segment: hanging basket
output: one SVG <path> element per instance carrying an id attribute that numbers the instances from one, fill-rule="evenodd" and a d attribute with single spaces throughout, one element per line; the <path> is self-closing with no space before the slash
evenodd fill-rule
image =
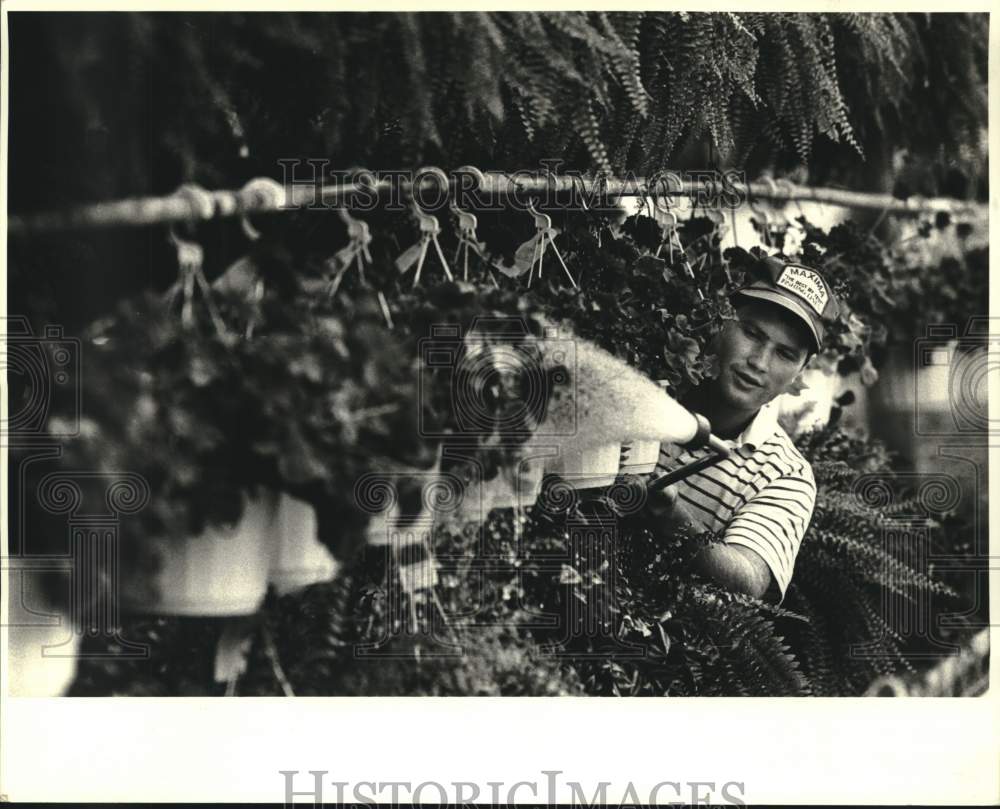
<path id="1" fill-rule="evenodd" d="M 591 445 L 584 445 L 574 442 L 566 442 L 561 448 L 561 454 L 547 462 L 545 471 L 560 475 L 568 484 L 577 489 L 587 489 L 611 486 L 619 473 L 621 454 L 621 443 L 614 443 Z"/>
<path id="2" fill-rule="evenodd" d="M 397 547 L 423 542 L 430 543 L 434 519 L 433 511 L 425 507 L 418 515 L 403 515 L 395 506 L 385 511 L 371 516 L 367 530 L 367 542 L 372 545 L 390 545 Z"/>
<path id="3" fill-rule="evenodd" d="M 640 441 L 633 441 L 622 445 L 620 474 L 645 475 L 653 473 L 659 460 L 660 446 L 660 441 L 644 440 Z"/>
<path id="4" fill-rule="evenodd" d="M 314 508 L 306 502 L 283 493 L 277 502 L 270 541 L 274 543 L 274 557 L 268 579 L 279 597 L 314 584 L 331 580 L 336 575 L 339 565 L 327 548 L 317 540 L 317 522 Z"/>
<path id="5" fill-rule="evenodd" d="M 396 503 L 381 513 L 373 515 L 370 521 L 367 534 L 369 544 L 387 548 L 396 570 L 402 590 L 410 595 L 433 588 L 437 583 L 437 566 L 432 554 L 432 541 L 435 518 L 434 510 L 426 506 L 417 514 L 402 514 Z"/>
<path id="6" fill-rule="evenodd" d="M 233 526 L 209 527 L 200 535 L 181 539 L 161 539 L 153 548 L 160 564 L 152 580 L 153 598 L 141 604 L 125 598 L 125 606 L 135 611 L 157 614 L 187 616 L 241 616 L 256 613 L 265 598 L 274 554 L 273 530 L 277 501 L 273 492 L 247 500 L 241 520 Z"/>

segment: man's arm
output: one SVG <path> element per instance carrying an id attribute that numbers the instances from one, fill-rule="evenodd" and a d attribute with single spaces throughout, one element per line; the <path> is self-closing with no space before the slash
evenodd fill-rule
<path id="1" fill-rule="evenodd" d="M 703 574 L 729 589 L 746 594 L 755 598 L 762 599 L 774 583 L 771 571 L 764 559 L 753 550 L 744 546 L 717 543 L 708 546 L 699 553 L 695 560 L 696 568 Z"/>
<path id="2" fill-rule="evenodd" d="M 702 550 L 695 559 L 695 566 L 699 572 L 731 590 L 749 595 L 761 599 L 772 590 L 776 593 L 777 587 L 770 568 L 762 556 L 749 547 L 722 543 L 715 543 Z M 696 525 L 687 508 L 679 498 L 677 485 L 675 484 L 651 495 L 649 507 L 659 531 L 669 531 L 684 527 L 692 528 Z"/>

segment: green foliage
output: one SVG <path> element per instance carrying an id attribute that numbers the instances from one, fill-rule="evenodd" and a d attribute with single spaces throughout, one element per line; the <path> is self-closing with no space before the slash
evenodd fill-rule
<path id="1" fill-rule="evenodd" d="M 837 142 L 843 139 L 860 151 L 839 84 L 833 29 L 841 24 L 840 15 L 748 13 L 690 14 L 660 14 L 645 28 L 644 53 L 648 87 L 653 100 L 652 125 L 645 129 L 644 151 L 650 166 L 665 167 L 681 138 L 696 140 L 704 133 L 722 156 L 741 165 L 761 137 L 770 138 L 776 147 L 794 152 L 803 163 L 808 161 L 814 136 L 819 133 Z M 868 32 L 858 32 L 859 41 L 870 38 Z"/>
<path id="2" fill-rule="evenodd" d="M 910 565 L 910 548 L 885 542 L 883 531 L 892 517 L 850 493 L 859 472 L 894 477 L 882 446 L 834 426 L 804 436 L 799 447 L 814 464 L 819 486 L 816 512 L 797 561 L 795 578 L 782 608 L 724 591 L 692 574 L 690 562 L 711 537 L 680 536 L 660 542 L 634 517 L 621 520 L 615 554 L 597 552 L 580 527 L 596 515 L 593 502 L 583 511 L 555 513 L 541 505 L 520 519 L 502 509 L 460 533 L 439 527 L 432 545 L 440 567 L 434 597 L 400 590 L 397 561 L 383 548 L 370 548 L 353 560 L 337 580 L 273 602 L 264 615 L 291 687 L 299 695 L 516 695 L 568 694 L 719 696 L 849 695 L 862 693 L 875 678 L 909 667 L 905 654 L 915 649 L 887 620 L 883 599 L 892 592 L 913 600 L 950 592 L 946 587 Z M 133 683 L 119 669 L 103 675 L 86 666 L 78 688 L 114 687 L 129 693 L 162 693 L 162 688 L 194 688 L 196 661 L 168 656 L 185 641 L 179 631 L 158 649 L 164 674 L 133 672 Z M 271 666 L 263 655 L 259 640 L 239 687 L 242 694 L 280 694 Z M 603 632 L 573 634 L 574 602 L 608 619 Z M 539 624 L 539 614 L 558 618 L 556 626 Z M 913 500 L 901 502 L 896 510 L 912 508 Z M 615 565 L 616 575 L 609 576 L 607 561 Z"/>
<path id="3" fill-rule="evenodd" d="M 478 578 L 458 579 L 457 568 L 466 568 L 475 562 L 467 557 L 454 571 L 446 571 L 432 601 L 423 594 L 405 595 L 400 589 L 396 564 L 383 548 L 371 549 L 355 562 L 356 572 L 330 586 L 312 587 L 301 599 L 287 598 L 270 614 L 290 681 L 299 695 L 550 696 L 583 693 L 573 671 L 548 655 L 534 642 L 530 631 L 520 627 L 517 612 L 505 612 L 506 623 L 472 625 L 449 617 L 468 612 Z"/>
<path id="4" fill-rule="evenodd" d="M 692 561 L 704 545 L 717 540 L 713 536 L 677 536 L 667 541 L 655 538 L 650 530 L 628 519 L 622 526 L 617 553 L 618 574 L 615 580 L 615 642 L 574 659 L 588 692 L 608 695 L 695 696 L 808 695 L 810 686 L 799 670 L 799 663 L 777 631 L 775 619 L 781 616 L 802 619 L 782 609 L 723 590 L 701 578 L 692 570 Z M 595 607 L 593 593 L 587 593 L 589 606 Z M 584 571 L 582 579 L 593 573 Z"/>
<path id="5" fill-rule="evenodd" d="M 899 272 L 901 280 L 894 297 L 896 304 L 890 316 L 892 333 L 899 336 L 900 342 L 907 342 L 906 338 L 914 333 L 914 325 L 953 325 L 962 334 L 971 317 L 988 317 L 989 285 L 990 276 L 988 248 L 978 247 L 941 257 L 937 265 L 929 269 L 910 267 Z M 912 314 L 919 313 L 918 319 L 914 320 Z"/>
<path id="6" fill-rule="evenodd" d="M 856 171 L 852 184 L 884 179 L 896 149 L 905 149 L 909 167 L 900 189 L 929 193 L 965 178 L 962 195 L 973 194 L 969 178 L 985 177 L 986 21 L 982 14 L 853 14 L 620 12 L 306 13 L 223 13 L 15 14 L 11 21 L 11 211 L 18 214 L 77 203 L 173 192 L 183 181 L 231 189 L 256 176 L 280 177 L 280 160 L 326 159 L 336 171 L 354 165 L 405 171 L 430 162 L 449 168 L 471 163 L 486 169 L 521 170 L 558 157 L 570 168 L 648 172 L 742 166 L 753 176 L 763 168 L 797 169 L 808 156 L 811 180 L 844 182 L 844 172 Z M 60 322 L 71 331 L 149 286 L 163 290 L 175 278 L 175 255 L 160 238 L 141 230 L 74 234 L 10 244 L 10 299 L 36 322 Z M 214 267 L 236 258 L 243 238 L 235 221 L 204 225 L 199 234 Z M 314 168 L 303 163 L 294 178 L 309 181 Z M 855 143 L 870 159 L 862 164 Z"/>
<path id="7" fill-rule="evenodd" d="M 222 630 L 222 622 L 217 619 L 127 616 L 123 621 L 121 637 L 133 644 L 144 644 L 151 652 L 145 659 L 128 658 L 120 653 L 124 651 L 120 645 L 102 637 L 83 639 L 81 649 L 84 654 L 91 652 L 102 657 L 80 657 L 77 674 L 67 696 L 220 696 L 223 692 L 223 685 L 213 683 L 213 665 L 216 644 Z"/>
<path id="8" fill-rule="evenodd" d="M 582 528 L 605 512 L 594 503 L 561 514 L 547 510 L 545 493 L 531 514 L 516 519 L 508 512 L 494 511 L 484 525 L 462 535 L 439 531 L 433 545 L 441 565 L 438 606 L 419 598 L 413 605 L 395 589 L 392 562 L 372 552 L 357 567 L 368 577 L 362 587 L 355 580 L 347 628 L 341 613 L 332 647 L 336 671 L 296 669 L 311 693 L 381 693 L 484 693 L 481 686 L 455 691 L 456 675 L 442 659 L 429 656 L 453 639 L 473 644 L 452 664 L 474 678 L 480 669 L 464 655 L 484 654 L 497 676 L 507 676 L 506 663 L 496 661 L 496 633 L 523 650 L 521 677 L 544 671 L 546 686 L 507 685 L 499 693 L 554 693 L 552 683 L 578 683 L 585 693 L 615 695 L 845 695 L 862 693 L 876 677 L 910 667 L 906 656 L 914 642 L 901 637 L 886 614 L 883 601 L 891 593 L 910 600 L 953 594 L 945 585 L 910 565 L 910 548 L 884 540 L 893 515 L 867 504 L 851 490 L 860 472 L 894 478 L 883 447 L 833 426 L 803 437 L 799 446 L 815 466 L 819 488 L 816 512 L 797 561 L 795 579 L 782 608 L 720 590 L 691 572 L 691 560 L 712 537 L 678 536 L 667 542 L 658 541 L 634 517 L 617 521 L 615 551 L 597 548 Z M 388 637 L 379 666 L 352 659 L 353 643 Z M 573 603 L 581 603 L 585 615 L 605 615 L 604 631 L 573 634 Z M 287 652 L 293 660 L 319 645 L 306 625 Z M 427 628 L 417 636 L 388 632 L 394 616 L 398 633 L 412 611 Z M 336 585 L 315 587 L 307 603 L 339 591 Z M 555 628 L 538 626 L 538 613 L 559 616 Z M 560 553 L 570 555 L 559 567 L 547 560 Z M 324 620 L 315 625 L 321 639 L 331 624 Z M 912 509 L 913 499 L 902 501 L 894 511 Z M 422 642 L 426 659 L 413 649 Z M 423 677 L 438 678 L 432 686 Z"/>

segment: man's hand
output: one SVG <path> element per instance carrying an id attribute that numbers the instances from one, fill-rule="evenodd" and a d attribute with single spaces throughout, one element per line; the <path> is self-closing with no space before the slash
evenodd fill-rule
<path id="1" fill-rule="evenodd" d="M 658 531 L 665 532 L 692 525 L 694 522 L 686 507 L 679 497 L 679 485 L 675 483 L 661 489 L 648 492 L 647 508 L 651 518 Z"/>
<path id="2" fill-rule="evenodd" d="M 773 584 L 772 574 L 764 559 L 752 549 L 742 546 L 719 543 L 706 547 L 695 558 L 695 566 L 701 573 L 730 589 L 758 598 L 763 598 Z M 672 533 L 678 529 L 696 526 L 686 506 L 679 496 L 679 485 L 675 483 L 658 491 L 648 491 L 647 507 L 653 528 L 660 536 Z"/>

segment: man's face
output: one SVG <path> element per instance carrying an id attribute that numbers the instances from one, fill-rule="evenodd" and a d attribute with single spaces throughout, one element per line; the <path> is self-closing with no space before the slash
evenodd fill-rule
<path id="1" fill-rule="evenodd" d="M 719 337 L 718 348 L 720 375 L 716 382 L 719 394 L 729 407 L 750 414 L 788 389 L 803 369 L 809 354 L 808 338 L 804 331 L 775 305 L 757 301 L 748 301 L 739 305 L 736 320 L 728 322 Z"/>

